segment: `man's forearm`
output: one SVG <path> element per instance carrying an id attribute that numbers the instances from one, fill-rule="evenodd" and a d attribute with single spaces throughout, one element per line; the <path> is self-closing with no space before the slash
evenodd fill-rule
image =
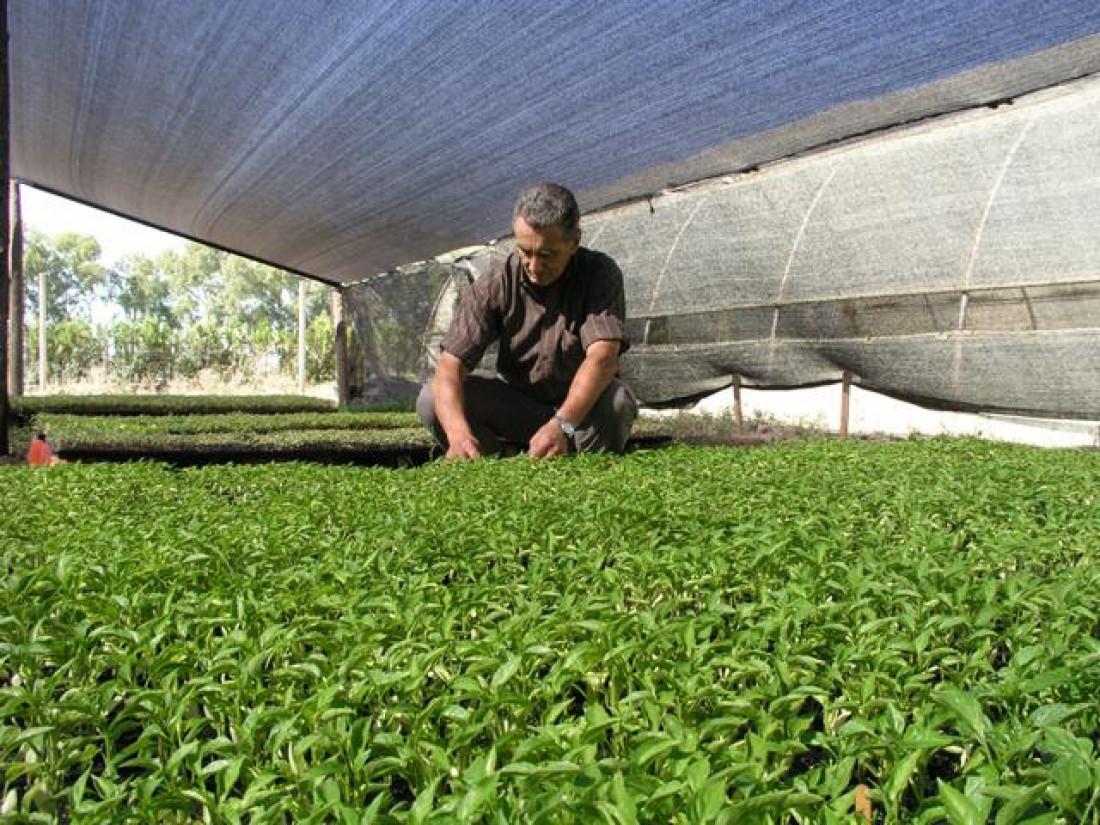
<path id="1" fill-rule="evenodd" d="M 588 348 L 585 358 L 572 381 L 565 400 L 557 411 L 560 416 L 576 426 L 582 423 L 617 373 L 620 343 L 616 341 L 597 341 Z M 567 438 L 557 422 L 549 420 L 533 434 L 529 444 L 529 454 L 536 458 L 547 458 L 568 453 L 569 446 Z"/>
<path id="2" fill-rule="evenodd" d="M 473 436 L 464 411 L 464 389 L 465 369 L 460 362 L 444 353 L 433 379 L 432 388 L 436 417 L 451 444 Z"/>
<path id="3" fill-rule="evenodd" d="M 565 400 L 558 410 L 558 414 L 575 425 L 579 425 L 586 417 L 618 372 L 618 342 L 597 342 L 582 363 L 571 384 Z M 606 344 L 614 346 L 602 346 Z"/>

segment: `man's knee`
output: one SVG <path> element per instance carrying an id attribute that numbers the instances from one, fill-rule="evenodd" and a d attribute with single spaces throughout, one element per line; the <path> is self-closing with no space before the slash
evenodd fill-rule
<path id="1" fill-rule="evenodd" d="M 637 415 L 637 403 L 633 394 L 625 384 L 616 380 L 605 391 L 590 414 L 583 431 L 576 440 L 577 451 L 588 452 L 608 451 L 620 452 L 624 450 Z"/>
<path id="2" fill-rule="evenodd" d="M 483 455 L 497 454 L 501 451 L 500 438 L 493 428 L 491 417 L 486 414 L 486 395 L 490 398 L 488 410 L 492 412 L 492 390 L 491 383 L 477 376 L 470 376 L 464 384 L 464 403 L 463 412 L 474 436 L 480 446 Z M 439 445 L 445 449 L 448 445 L 448 439 L 438 416 L 431 382 L 422 386 L 416 401 L 416 412 L 423 425 L 430 431 Z"/>
<path id="3" fill-rule="evenodd" d="M 638 410 L 636 398 L 625 383 L 616 381 L 613 385 L 611 419 L 612 423 L 611 448 L 617 452 L 622 452 L 626 445 L 636 419 Z"/>
<path id="4" fill-rule="evenodd" d="M 415 408 L 418 416 L 423 424 L 430 429 L 434 428 L 437 421 L 435 410 L 434 396 L 430 382 L 422 386 L 417 398 Z"/>

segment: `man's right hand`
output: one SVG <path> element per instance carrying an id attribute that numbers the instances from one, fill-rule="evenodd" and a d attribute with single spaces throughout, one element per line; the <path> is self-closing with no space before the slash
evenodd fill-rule
<path id="1" fill-rule="evenodd" d="M 443 351 L 440 356 L 432 386 L 437 419 L 444 432 L 448 446 L 445 457 L 449 459 L 467 460 L 481 457 L 482 453 L 480 445 L 470 429 L 464 413 L 463 384 L 467 375 L 467 370 L 460 360 L 449 352 Z"/>
<path id="2" fill-rule="evenodd" d="M 482 455 L 479 442 L 471 435 L 469 436 L 457 439 L 449 443 L 447 452 L 445 457 L 448 459 L 467 460 L 480 458 Z"/>

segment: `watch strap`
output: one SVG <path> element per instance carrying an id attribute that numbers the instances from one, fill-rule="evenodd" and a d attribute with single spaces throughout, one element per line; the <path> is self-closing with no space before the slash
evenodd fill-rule
<path id="1" fill-rule="evenodd" d="M 554 412 L 553 418 L 562 432 L 569 438 L 573 438 L 575 434 L 575 426 L 557 412 Z"/>

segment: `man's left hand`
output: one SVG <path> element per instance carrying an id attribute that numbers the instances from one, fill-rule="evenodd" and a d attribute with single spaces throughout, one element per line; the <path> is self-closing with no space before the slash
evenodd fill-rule
<path id="1" fill-rule="evenodd" d="M 529 443 L 529 455 L 533 458 L 549 458 L 560 455 L 568 454 L 568 440 L 556 422 L 552 418 L 542 426 L 532 437 Z"/>

